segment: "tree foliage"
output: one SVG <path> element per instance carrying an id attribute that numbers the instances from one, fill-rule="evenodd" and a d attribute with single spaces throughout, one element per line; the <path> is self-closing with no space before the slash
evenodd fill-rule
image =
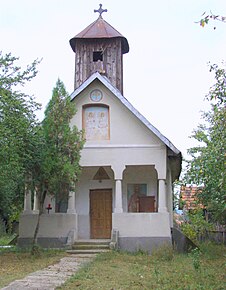
<path id="1" fill-rule="evenodd" d="M 39 203 L 39 219 L 43 211 L 44 202 L 47 194 L 52 195 L 56 199 L 58 207 L 56 210 L 60 210 L 60 205 L 62 201 L 67 201 L 69 191 L 73 189 L 74 190 L 75 185 L 78 180 L 80 172 L 80 167 L 79 163 L 80 159 L 80 152 L 84 143 L 82 131 L 79 131 L 76 126 L 71 126 L 70 123 L 73 116 L 75 115 L 76 111 L 75 107 L 66 91 L 63 83 L 59 79 L 53 91 L 52 97 L 45 111 L 45 117 L 37 133 L 39 136 L 36 151 L 36 157 L 32 172 L 31 173 L 31 187 L 33 186 L 36 190 Z M 34 241 L 35 244 L 39 225 L 39 220 L 38 221 Z"/>
<path id="2" fill-rule="evenodd" d="M 204 123 L 198 126 L 198 127 L 194 132 L 192 136 L 200 145 L 189 149 L 188 152 L 191 157 L 187 164 L 187 171 L 185 177 L 185 182 L 198 185 L 203 185 L 203 189 L 198 196 L 199 201 L 204 205 L 211 214 L 213 219 L 216 221 L 225 222 L 226 205 L 225 201 L 226 195 L 226 120 L 226 72 L 224 68 L 220 68 L 216 65 L 212 65 L 209 70 L 215 72 L 215 84 L 210 88 L 210 92 L 206 97 L 211 103 L 211 110 L 208 112 L 203 114 Z"/>
<path id="3" fill-rule="evenodd" d="M 25 172 L 28 171 L 33 159 L 33 153 L 34 129 L 37 124 L 35 112 L 40 106 L 34 101 L 33 97 L 27 95 L 21 91 L 24 85 L 35 77 L 37 73 L 37 69 L 36 68 L 39 61 L 35 60 L 32 64 L 27 66 L 24 70 L 16 64 L 18 63 L 18 57 L 13 57 L 10 53 L 5 55 L 0 52 L 0 210 L 0 216 L 5 219 L 8 219 L 12 212 L 15 211 L 15 206 L 20 209 L 22 205 Z"/>
<path id="4" fill-rule="evenodd" d="M 75 113 L 75 107 L 71 102 L 69 97 L 62 82 L 58 80 L 56 86 L 53 90 L 53 94 L 45 112 L 45 117 L 42 123 L 37 122 L 35 113 L 40 106 L 34 101 L 33 97 L 29 96 L 22 92 L 22 87 L 36 76 L 38 59 L 24 69 L 17 65 L 18 59 L 10 54 L 3 55 L 0 52 L 0 217 L 7 220 L 16 215 L 15 208 L 19 212 L 22 210 L 25 186 L 32 192 L 36 191 L 39 203 L 40 215 L 43 213 L 43 207 L 46 194 L 54 195 L 60 203 L 63 200 L 67 200 L 68 193 L 72 186 L 75 186 L 79 176 L 80 170 L 79 162 L 80 158 L 80 151 L 83 145 L 83 141 L 82 132 L 75 127 L 70 126 L 70 122 Z M 36 229 L 38 233 L 38 225 Z"/>
<path id="5" fill-rule="evenodd" d="M 72 104 L 69 96 L 65 89 L 64 84 L 59 80 L 58 80 L 54 89 L 52 97 L 46 109 L 44 120 L 42 124 L 43 136 L 45 144 L 45 150 L 42 152 L 41 177 L 48 185 L 48 190 L 50 194 L 52 193 L 56 196 L 61 197 L 63 192 L 68 192 L 71 185 L 77 183 L 80 172 L 80 167 L 79 163 L 80 159 L 80 153 L 84 142 L 82 132 L 78 130 L 76 126 L 70 126 L 70 122 L 76 111 L 76 107 Z"/>

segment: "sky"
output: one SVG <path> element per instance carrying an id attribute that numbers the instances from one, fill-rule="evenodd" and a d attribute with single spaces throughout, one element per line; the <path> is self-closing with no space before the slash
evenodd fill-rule
<path id="1" fill-rule="evenodd" d="M 201 111 L 209 110 L 209 103 L 204 99 L 210 88 L 214 83 L 214 75 L 209 72 L 208 62 L 220 64 L 226 57 L 226 24 L 219 22 L 212 22 L 203 28 L 196 23 L 204 12 L 218 14 L 226 16 L 226 0 L 144 0 L 136 1 L 102 0 L 103 8 L 108 9 L 108 13 L 103 13 L 103 18 L 122 34 L 129 41 L 130 51 L 123 56 L 124 72 L 124 95 L 140 113 L 178 148 L 186 158 L 187 149 L 194 145 L 194 141 L 189 137 L 201 121 Z M 69 40 L 98 18 L 98 14 L 93 11 L 98 8 L 101 1 L 91 0 L 38 0 L 0 0 L 0 49 L 4 54 L 10 52 L 20 58 L 19 63 L 23 68 L 35 59 L 43 59 L 38 67 L 39 72 L 36 78 L 24 88 L 26 92 L 34 96 L 37 102 L 42 103 L 42 110 L 36 114 L 41 121 L 44 110 L 52 95 L 52 90 L 59 77 L 64 83 L 69 94 L 74 90 L 74 53 L 70 47 Z"/>

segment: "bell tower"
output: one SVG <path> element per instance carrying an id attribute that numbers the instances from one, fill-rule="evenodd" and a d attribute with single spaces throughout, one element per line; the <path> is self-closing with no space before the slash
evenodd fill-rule
<path id="1" fill-rule="evenodd" d="M 106 9 L 102 9 L 102 5 L 101 3 L 99 9 L 93 11 L 99 13 L 99 18 L 70 40 L 71 49 L 75 52 L 75 78 L 74 89 L 78 88 L 82 83 L 94 73 L 97 72 L 106 76 L 115 87 L 123 94 L 123 54 L 129 52 L 129 45 L 127 39 L 102 18 L 102 13 L 107 11 Z"/>

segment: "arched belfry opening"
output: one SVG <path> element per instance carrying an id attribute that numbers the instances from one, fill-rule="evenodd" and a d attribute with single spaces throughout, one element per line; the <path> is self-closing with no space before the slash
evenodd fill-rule
<path id="1" fill-rule="evenodd" d="M 74 89 L 78 88 L 82 83 L 94 73 L 97 72 L 106 76 L 115 87 L 123 94 L 123 55 L 129 51 L 129 45 L 127 39 L 102 18 L 102 13 L 107 11 L 106 9 L 102 9 L 102 5 L 100 3 L 100 8 L 93 11 L 99 13 L 99 18 L 70 40 L 71 49 L 75 52 L 75 78 Z"/>

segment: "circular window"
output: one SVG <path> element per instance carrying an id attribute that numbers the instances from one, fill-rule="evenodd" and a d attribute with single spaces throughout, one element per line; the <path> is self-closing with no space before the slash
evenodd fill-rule
<path id="1" fill-rule="evenodd" d="M 90 94 L 90 97 L 92 101 L 97 102 L 98 102 L 102 99 L 103 95 L 101 91 L 97 89 L 93 90 Z"/>

